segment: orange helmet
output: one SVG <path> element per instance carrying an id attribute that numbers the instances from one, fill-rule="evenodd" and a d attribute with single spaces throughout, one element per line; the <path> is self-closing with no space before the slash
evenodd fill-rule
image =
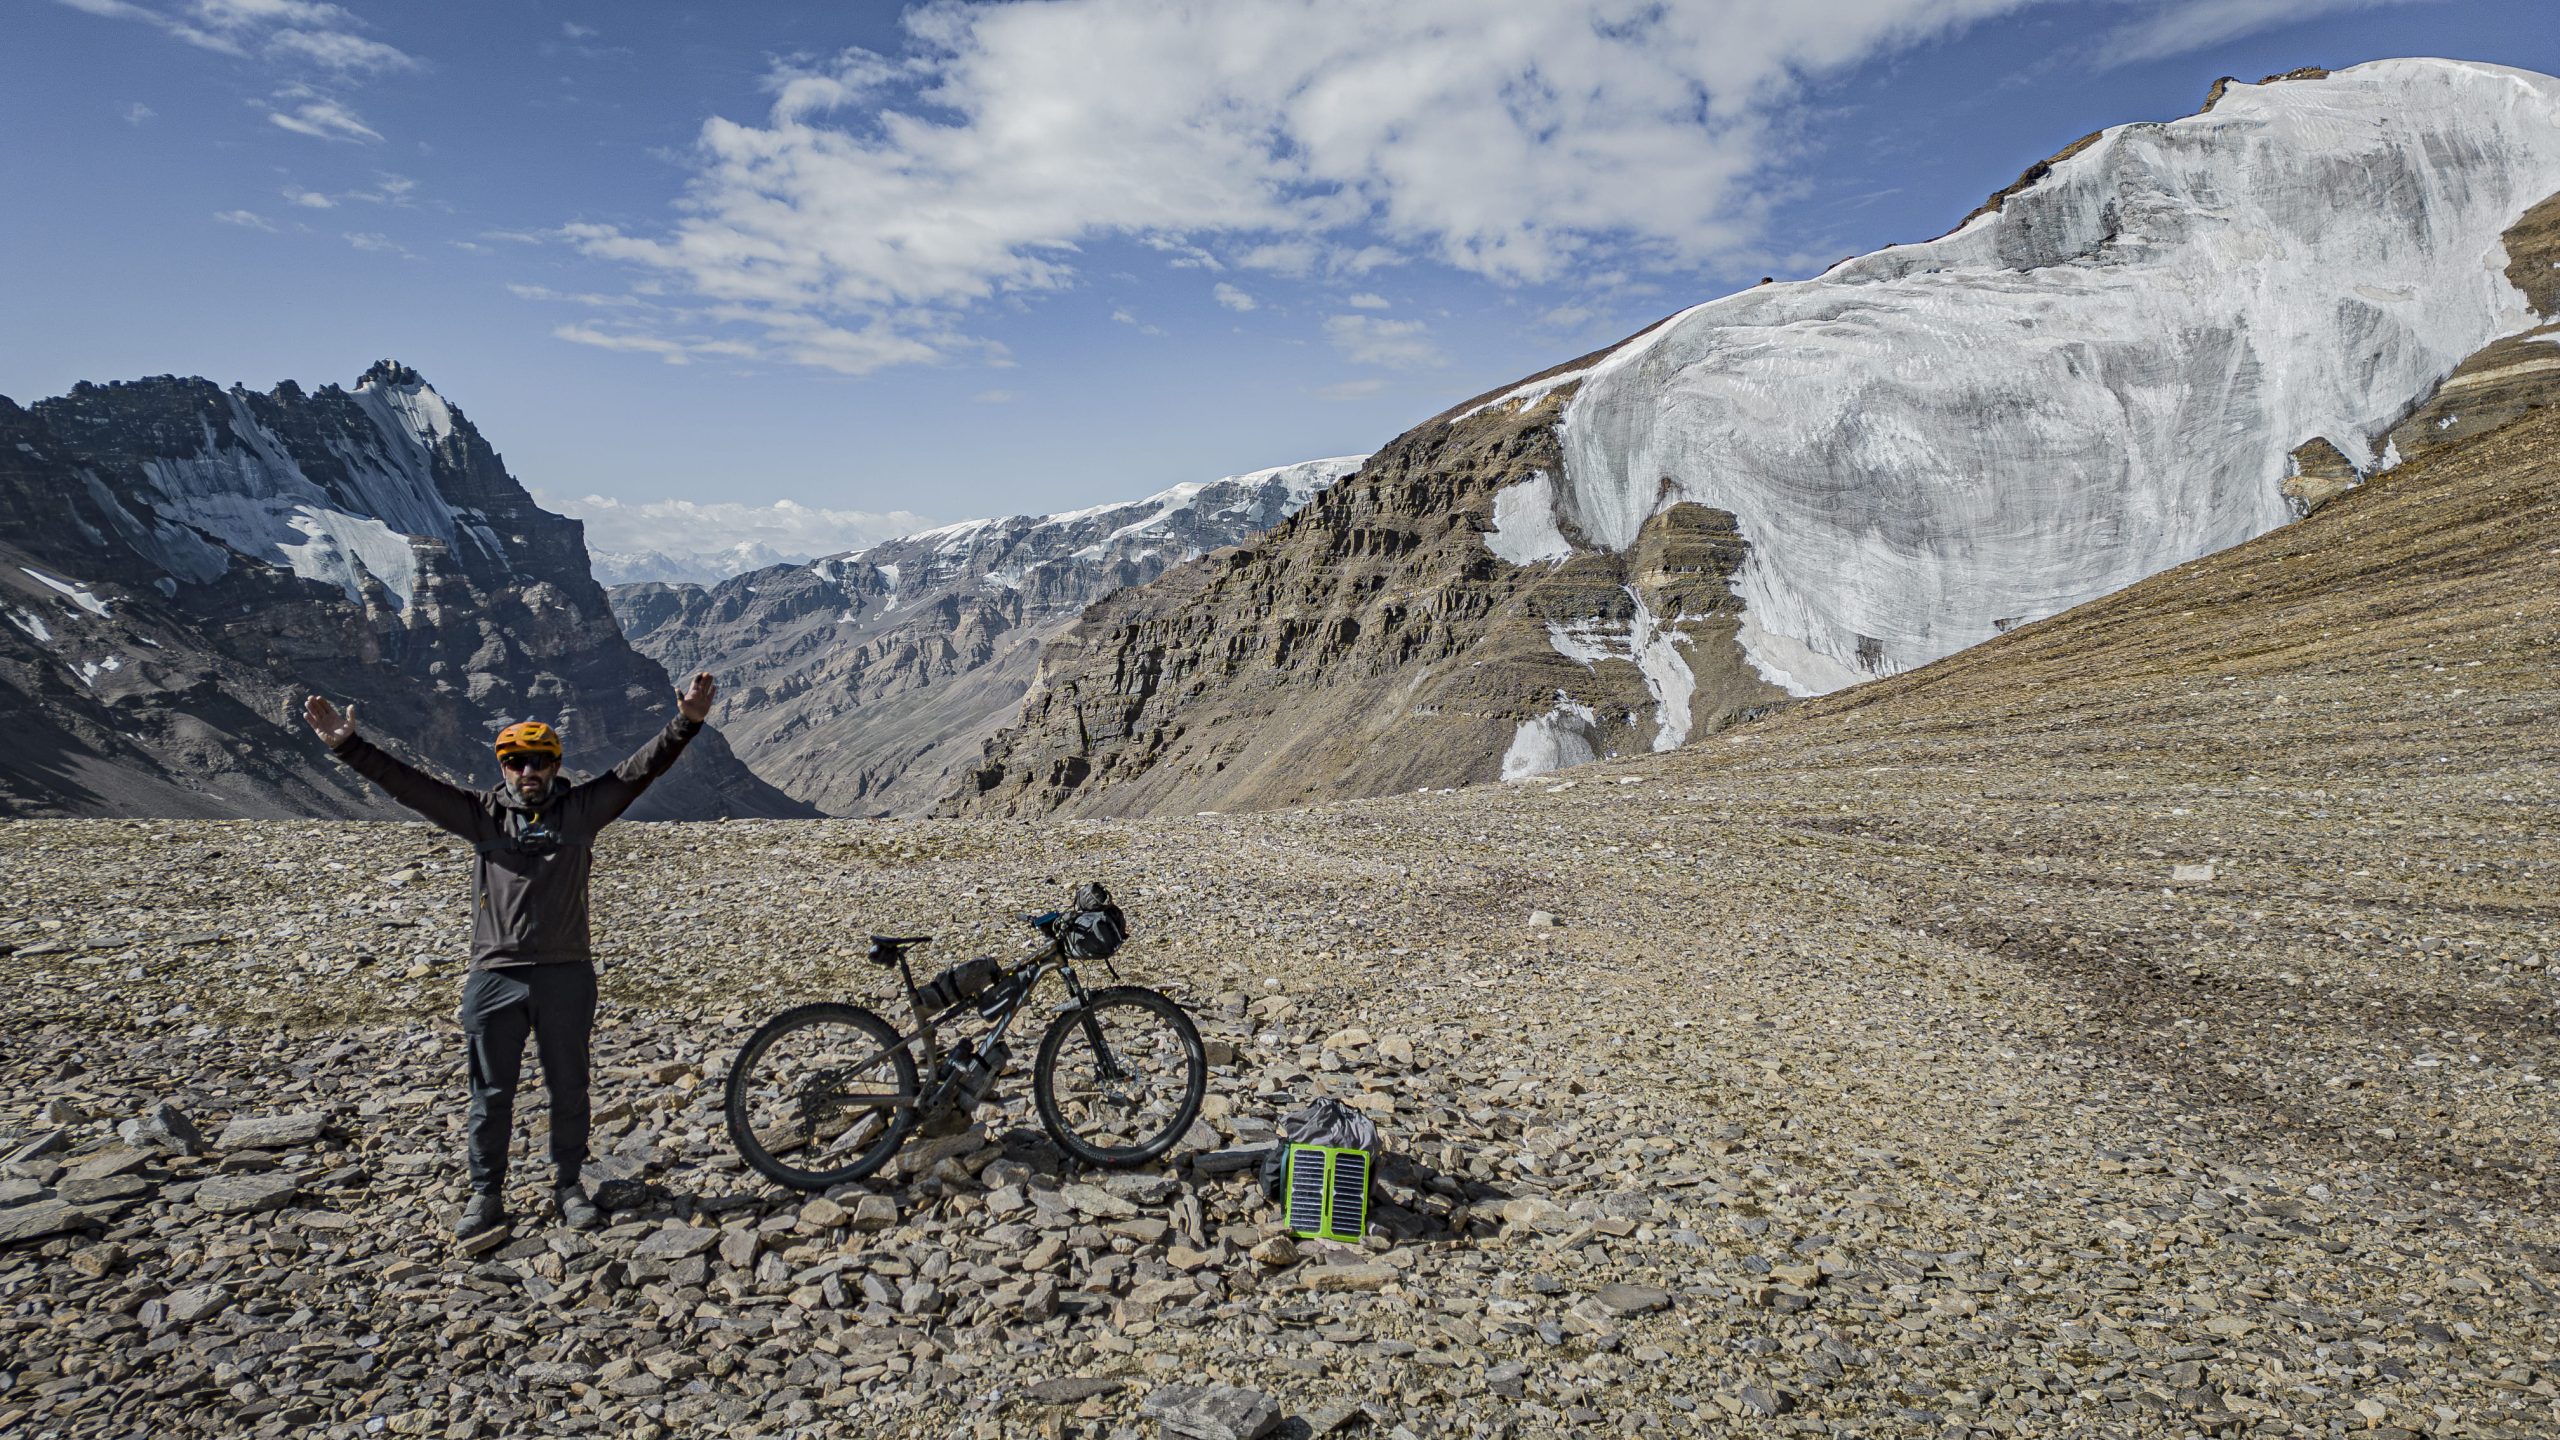
<path id="1" fill-rule="evenodd" d="M 495 743 L 497 757 L 502 760 L 517 754 L 541 754 L 557 759 L 563 754 L 563 748 L 557 733 L 548 725 L 538 721 L 526 721 L 510 725 L 498 734 Z"/>

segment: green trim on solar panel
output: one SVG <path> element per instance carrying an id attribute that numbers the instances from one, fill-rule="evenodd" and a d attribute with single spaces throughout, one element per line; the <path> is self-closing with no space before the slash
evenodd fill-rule
<path id="1" fill-rule="evenodd" d="M 1367 1229 L 1370 1155 L 1363 1149 L 1290 1144 L 1285 1155 L 1284 1204 L 1288 1231 L 1302 1238 L 1320 1238 L 1355 1244 L 1363 1241 Z"/>

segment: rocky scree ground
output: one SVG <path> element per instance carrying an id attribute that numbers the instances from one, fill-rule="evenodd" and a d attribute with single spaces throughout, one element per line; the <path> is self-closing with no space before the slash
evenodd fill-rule
<path id="1" fill-rule="evenodd" d="M 1148 822 L 840 821 L 618 826 L 600 855 L 596 914 L 606 950 L 596 1141 L 612 1227 L 584 1236 L 530 1220 L 482 1247 L 444 1238 L 459 1186 L 461 1061 L 452 1024 L 467 856 L 423 826 L 222 822 L 23 822 L 0 830 L 7 1043 L 0 1045 L 0 1430 L 14 1433 L 948 1435 L 1214 1433 L 1188 1384 L 1231 1385 L 1225 1433 L 1559 1434 L 2540 1436 L 2560 1425 L 2560 1295 L 2555 1295 L 2552 849 L 2559 417 L 2543 411 L 2346 493 L 2303 523 L 1928 669 L 1813 703 L 1678 752 L 1529 782 L 1261 815 Z M 1011 943 L 1006 920 L 1088 874 L 1111 881 L 1139 927 L 1120 968 L 1186 999 L 1216 1052 L 1209 1113 L 1175 1163 L 1129 1177 L 1067 1173 L 1032 1124 L 1019 1075 L 966 1134 L 910 1147 L 897 1174 L 811 1200 L 745 1173 L 720 1132 L 717 1083 L 752 1025 L 792 1001 L 881 994 L 858 939 L 869 928 L 943 934 L 946 958 Z M 1375 1234 L 1359 1249 L 1286 1241 L 1249 1181 L 1197 1164 L 1319 1092 L 1375 1113 L 1392 1149 Z M 520 1112 L 518 1210 L 539 1215 L 541 1099 Z"/>

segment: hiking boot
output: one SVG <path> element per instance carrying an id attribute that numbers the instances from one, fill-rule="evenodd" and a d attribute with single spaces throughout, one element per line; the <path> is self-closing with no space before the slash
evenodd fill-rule
<path id="1" fill-rule="evenodd" d="M 473 1193 L 455 1221 L 454 1234 L 457 1240 L 468 1239 L 505 1225 L 508 1221 L 502 1196 L 496 1192 L 478 1191 Z"/>
<path id="2" fill-rule="evenodd" d="M 602 1211 L 579 1184 L 573 1183 L 558 1187 L 553 1193 L 559 1217 L 563 1223 L 574 1229 L 593 1230 L 601 1227 L 603 1219 Z"/>

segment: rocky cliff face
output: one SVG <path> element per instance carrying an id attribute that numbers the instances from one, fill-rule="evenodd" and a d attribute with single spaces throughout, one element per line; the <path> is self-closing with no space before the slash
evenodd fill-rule
<path id="1" fill-rule="evenodd" d="M 1561 464 L 1554 423 L 1571 383 L 1524 400 L 1503 400 L 1415 429 L 1253 546 L 1196 560 L 1152 586 L 1106 598 L 1046 652 L 1043 683 L 949 804 L 955 812 L 1132 814 L 1164 809 L 1247 808 L 1484 780 L 1632 750 L 1666 749 L 1784 696 L 1739 663 L 1730 580 L 1747 552 L 1727 515 L 1694 505 L 1667 508 L 1623 552 L 1576 547 L 1562 531 L 1525 522 L 1501 498 L 1549 487 Z"/>
<path id="2" fill-rule="evenodd" d="M 2101 132 L 2031 171 L 1951 234 L 1698 306 L 1620 345 L 1423 424 L 1287 527 L 1100 606 L 1048 651 L 1040 685 L 947 806 L 956 812 L 1117 814 L 1266 806 L 1531 774 L 1607 754 L 1677 745 L 1764 706 L 1912 668 L 2278 526 L 2424 446 L 2508 419 L 2541 395 L 2560 216 L 2560 80 L 2491 66 L 2404 60 L 2217 90 L 2204 115 Z"/>
<path id="3" fill-rule="evenodd" d="M 1283 519 L 1361 460 L 1346 456 L 1180 486 L 1143 500 L 1062 514 L 964 522 L 808 564 L 764 569 L 708 587 L 648 583 L 614 587 L 611 603 L 635 646 L 679 673 L 710 667 L 730 684 L 718 722 L 758 772 L 792 795 L 834 814 L 920 814 L 978 762 L 986 736 L 1012 715 L 1035 667 L 1040 648 L 1096 599 L 1116 589 L 1144 585 L 1181 560 L 1246 539 Z"/>
<path id="4" fill-rule="evenodd" d="M 0 754 L 0 804 L 17 814 L 377 815 L 399 812 L 328 758 L 299 718 L 300 697 L 313 691 L 359 705 L 360 723 L 375 740 L 465 784 L 490 781 L 488 739 L 511 720 L 542 717 L 561 727 L 572 771 L 601 769 L 621 759 L 674 713 L 670 677 L 623 641 L 602 591 L 589 574 L 580 525 L 537 508 L 475 428 L 412 370 L 385 360 L 349 389 L 281 384 L 265 395 L 177 377 L 82 387 L 27 409 L 0 398 L 0 694 L 15 742 Z M 807 813 L 747 771 L 712 733 L 634 809 L 640 819 Z"/>

